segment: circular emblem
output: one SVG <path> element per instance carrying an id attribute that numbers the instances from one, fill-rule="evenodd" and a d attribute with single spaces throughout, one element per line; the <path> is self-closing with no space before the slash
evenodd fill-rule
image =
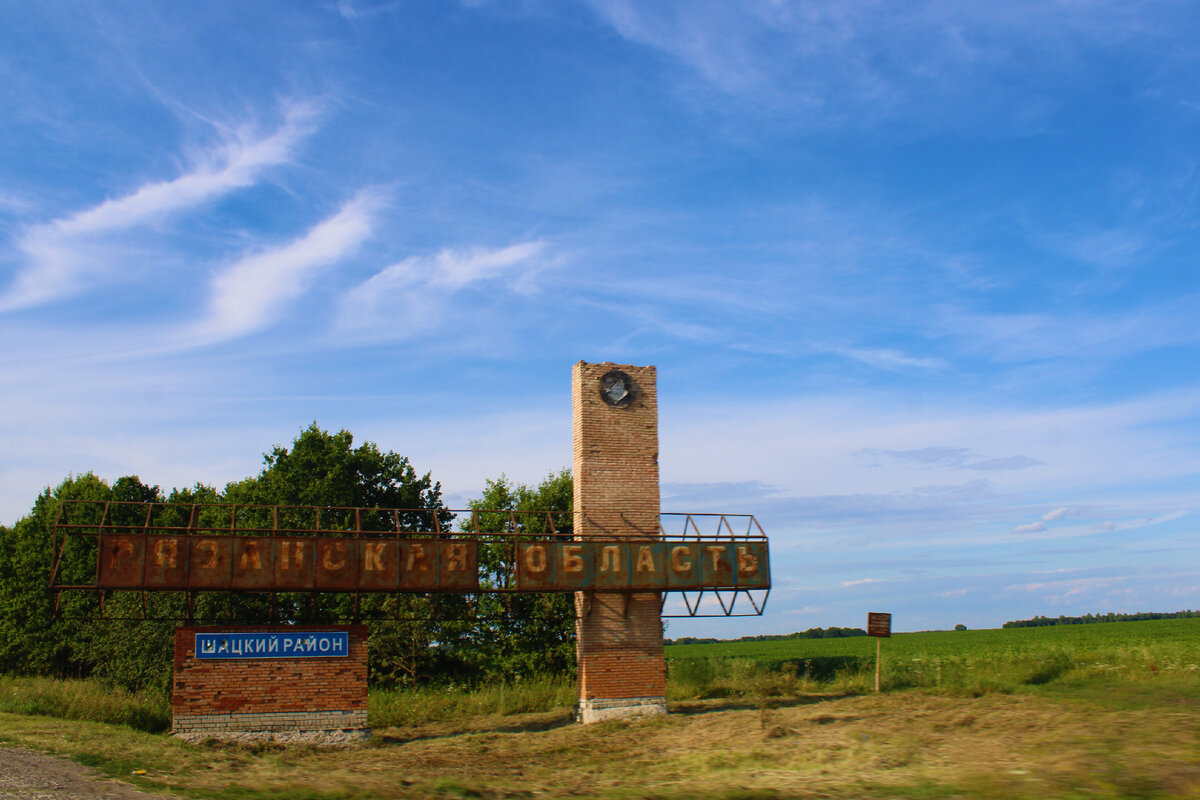
<path id="1" fill-rule="evenodd" d="M 620 370 L 610 370 L 600 379 L 600 394 L 605 403 L 611 406 L 622 408 L 629 406 L 635 399 L 637 391 L 636 385 L 629 375 Z"/>

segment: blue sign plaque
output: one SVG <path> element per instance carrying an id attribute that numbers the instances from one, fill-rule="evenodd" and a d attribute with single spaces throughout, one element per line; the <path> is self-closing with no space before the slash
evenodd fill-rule
<path id="1" fill-rule="evenodd" d="M 249 659 L 284 658 L 349 657 L 349 634 L 345 631 L 297 631 L 293 632 L 262 632 L 196 633 L 195 654 L 196 659 Z"/>

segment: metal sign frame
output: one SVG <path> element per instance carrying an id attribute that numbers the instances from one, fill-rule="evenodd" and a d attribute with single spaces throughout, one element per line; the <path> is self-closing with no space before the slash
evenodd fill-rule
<path id="1" fill-rule="evenodd" d="M 52 563 L 50 585 L 59 615 L 65 593 L 87 592 L 99 595 L 97 617 L 104 617 L 105 600 L 120 593 L 140 593 L 143 618 L 148 618 L 147 595 L 158 593 L 184 595 L 188 620 L 197 595 L 213 593 L 267 595 L 274 609 L 277 595 L 344 594 L 352 598 L 351 620 L 362 619 L 360 597 L 373 594 L 467 595 L 590 592 L 613 593 L 662 592 L 663 617 L 761 616 L 770 590 L 769 550 L 766 536 L 754 516 L 723 514 L 662 514 L 656 533 L 611 531 L 612 539 L 584 539 L 571 536 L 572 512 L 496 510 L 394 509 L 222 504 L 141 503 L 118 501 L 63 501 L 51 533 Z M 680 593 L 684 601 L 681 614 L 665 610 L 667 592 Z M 751 610 L 734 610 L 743 595 Z M 476 619 L 476 615 L 442 616 L 438 618 Z M 371 618 L 412 619 L 406 615 Z"/>

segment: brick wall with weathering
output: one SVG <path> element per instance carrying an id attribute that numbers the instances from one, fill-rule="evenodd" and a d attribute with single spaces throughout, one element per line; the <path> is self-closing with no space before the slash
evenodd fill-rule
<path id="1" fill-rule="evenodd" d="M 580 361 L 573 367 L 574 531 L 577 539 L 656 539 L 660 504 L 659 488 L 656 371 L 653 366 L 640 367 L 607 363 L 593 364 Z M 660 592 L 577 593 L 577 656 L 581 721 L 591 722 L 613 717 L 665 711 L 665 665 L 663 651 Z M 623 406 L 607 403 L 601 395 L 603 378 L 616 369 L 632 379 L 632 401 Z"/>
<path id="2" fill-rule="evenodd" d="M 210 733 L 214 735 L 240 731 L 305 731 L 360 730 L 367 728 L 367 627 L 362 625 L 342 626 L 296 626 L 180 627 L 175 630 L 172 695 L 173 733 Z M 234 632 L 263 632 L 346 631 L 349 635 L 349 651 L 347 657 L 306 657 L 246 659 L 196 659 L 195 646 L 197 632 Z"/>

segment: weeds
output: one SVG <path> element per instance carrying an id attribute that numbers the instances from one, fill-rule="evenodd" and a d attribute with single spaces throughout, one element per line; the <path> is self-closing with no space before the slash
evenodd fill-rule
<path id="1" fill-rule="evenodd" d="M 432 722 L 441 722 L 471 716 L 501 716 L 546 711 L 573 705 L 576 699 L 576 684 L 560 676 L 540 676 L 513 682 L 501 682 L 473 687 L 427 687 L 370 691 L 368 711 L 370 725 L 378 727 L 399 727 Z"/>
<path id="2" fill-rule="evenodd" d="M 154 733 L 167 730 L 170 726 L 171 711 L 169 702 L 162 693 L 154 691 L 131 692 L 96 681 L 42 678 L 0 677 L 0 712 L 56 717 L 64 719 L 88 721 L 124 725 L 137 730 Z"/>

